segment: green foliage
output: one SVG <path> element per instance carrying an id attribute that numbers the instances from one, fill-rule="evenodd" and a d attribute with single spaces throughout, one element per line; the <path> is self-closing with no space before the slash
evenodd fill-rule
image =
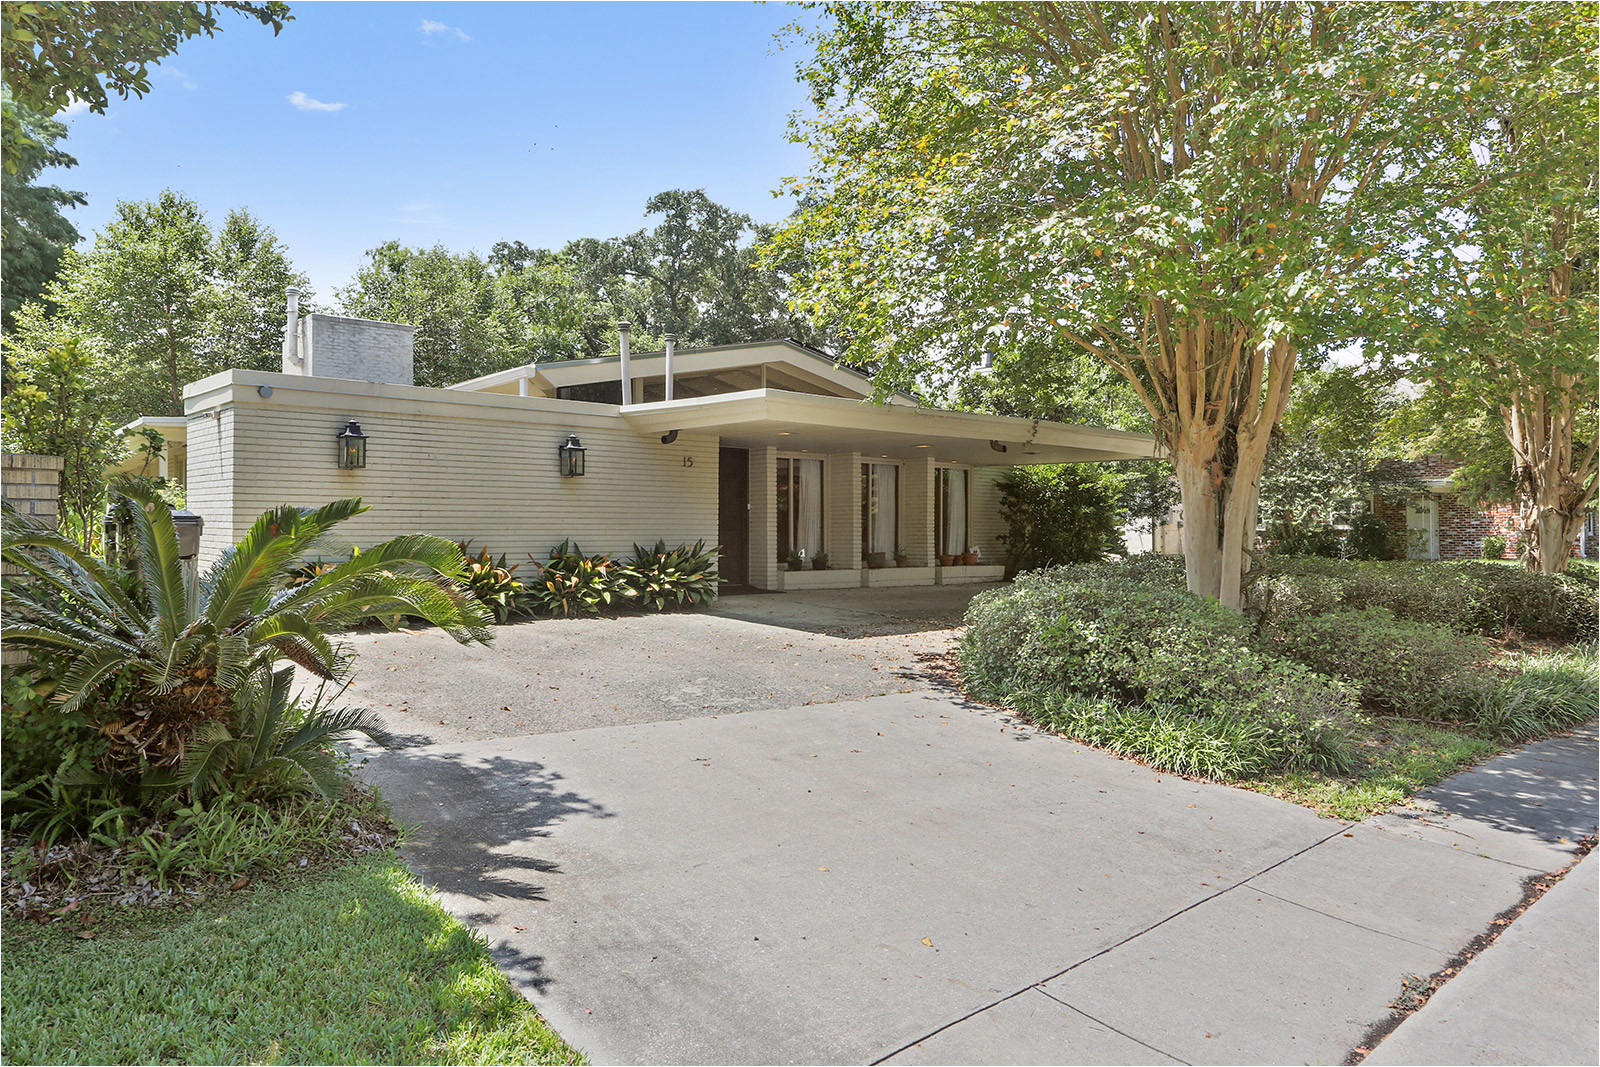
<path id="1" fill-rule="evenodd" d="M 8 667 L 0 678 L 0 799 L 4 805 L 4 821 L 7 829 L 28 832 L 33 836 L 51 841 L 85 823 L 98 798 L 70 795 L 61 783 L 85 774 L 104 754 L 108 746 L 85 709 L 63 712 L 50 701 L 67 665 L 61 658 L 38 652 L 28 664 Z"/>
<path id="2" fill-rule="evenodd" d="M 524 584 L 513 576 L 521 564 L 508 565 L 504 553 L 496 560 L 485 545 L 477 555 L 466 555 L 470 542 L 460 542 L 459 546 L 463 554 L 465 567 L 463 583 L 468 592 L 493 613 L 496 623 L 506 623 L 518 611 L 518 601 L 524 591 Z"/>
<path id="3" fill-rule="evenodd" d="M 1527 636 L 1574 641 L 1595 639 L 1597 598 L 1594 589 L 1553 575 L 1536 574 L 1511 565 L 1481 561 L 1441 562 L 1410 561 L 1372 562 L 1326 561 L 1272 557 L 1256 572 L 1247 592 L 1247 611 L 1269 628 L 1283 618 L 1371 607 L 1385 608 L 1399 618 L 1446 627 L 1458 633 L 1497 636 L 1515 631 Z"/>
<path id="4" fill-rule="evenodd" d="M 1404 714 L 1458 716 L 1482 689 L 1486 681 L 1474 668 L 1489 657 L 1485 643 L 1433 624 L 1398 619 L 1386 608 L 1372 607 L 1326 614 L 1280 618 L 1264 635 L 1268 649 L 1351 685 L 1365 702 Z"/>
<path id="5" fill-rule="evenodd" d="M 4 348 L 11 383 L 0 404 L 4 422 L 0 437 L 7 452 L 62 456 L 64 463 L 59 484 L 62 525 L 86 549 L 99 526 L 105 499 L 105 472 L 108 465 L 123 454 L 126 445 L 105 416 L 104 392 L 112 383 L 89 345 L 66 332 L 60 322 L 45 323 L 36 304 L 20 316 L 43 344 L 16 346 L 8 336 Z"/>
<path id="6" fill-rule="evenodd" d="M 636 591 L 635 603 L 646 610 L 661 611 L 679 607 L 694 607 L 711 603 L 715 599 L 717 588 L 717 548 L 707 548 L 702 539 L 691 546 L 683 544 L 669 550 L 664 541 L 659 540 L 651 550 L 634 544 L 634 555 L 626 566 L 627 576 Z"/>
<path id="7" fill-rule="evenodd" d="M 488 640 L 490 615 L 456 583 L 464 562 L 455 542 L 423 535 L 397 536 L 310 580 L 289 586 L 309 552 L 327 547 L 338 524 L 364 509 L 356 497 L 306 511 L 288 505 L 263 514 L 239 543 L 226 551 L 200 578 L 197 597 L 186 586 L 170 510 L 156 495 L 114 495 L 131 526 L 131 571 L 121 571 L 95 559 L 61 536 L 24 518 L 7 505 L 8 536 L 2 556 L 27 574 L 11 585 L 3 610 L 4 638 L 11 647 L 49 652 L 69 662 L 51 697 L 63 715 L 85 710 L 111 744 L 98 766 L 115 782 L 132 785 L 151 771 L 164 773 L 179 765 L 201 728 L 212 722 L 225 724 L 235 739 L 243 733 L 233 695 L 261 682 L 263 673 L 284 658 L 328 681 L 346 675 L 351 652 L 327 631 L 386 614 L 404 613 L 429 619 L 459 641 Z"/>
<path id="8" fill-rule="evenodd" d="M 1113 716 L 1108 727 L 1125 740 L 1147 735 L 1153 744 L 1137 753 L 1153 760 L 1184 738 L 1196 738 L 1211 755 L 1193 754 L 1234 776 L 1286 768 L 1343 769 L 1350 761 L 1349 733 L 1358 716 L 1345 688 L 1299 665 L 1256 651 L 1248 621 L 1214 603 L 1179 590 L 1105 577 L 1105 569 L 1068 567 L 1023 574 L 1009 587 L 980 594 L 969 607 L 962 645 L 963 672 L 975 694 L 1045 716 L 1066 714 L 1074 721 L 1087 713 L 1074 697 L 1132 710 L 1132 718 Z M 1193 720 L 1178 730 L 1171 724 Z"/>
<path id="9" fill-rule="evenodd" d="M 186 383 L 231 367 L 278 370 L 281 356 L 283 291 L 290 284 L 307 290 L 306 276 L 294 270 L 276 233 L 240 208 L 230 212 L 219 229 L 214 230 L 196 200 L 166 189 L 152 201 L 119 201 L 114 218 L 98 233 L 89 249 L 68 251 L 45 297 L 60 309 L 54 317 L 20 312 L 11 344 L 19 351 L 40 350 L 58 342 L 62 333 L 81 339 L 97 359 L 97 398 L 104 420 L 115 426 L 141 415 L 181 415 L 181 389 Z M 301 304 L 307 312 L 313 307 L 309 294 Z"/>
<path id="10" fill-rule="evenodd" d="M 38 178 L 46 168 L 75 166 L 78 161 L 55 145 L 66 133 L 65 125 L 12 104 L 8 87 L 3 90 L 6 109 L 15 106 L 23 140 L 14 171 L 7 167 L 0 175 L 0 216 L 4 220 L 0 235 L 0 300 L 3 304 L 3 328 L 8 332 L 14 328 L 14 313 L 27 301 L 40 299 L 48 282 L 55 276 L 62 253 L 81 239 L 77 229 L 62 215 L 62 209 L 85 205 L 83 193 L 63 190 L 59 186 L 39 184 Z"/>
<path id="11" fill-rule="evenodd" d="M 93 941 L 76 940 L 67 929 L 6 922 L 3 995 L 8 1060 L 20 1063 L 267 1062 L 382 1063 L 582 1063 L 582 1055 L 556 1036 L 495 967 L 483 939 L 452 917 L 392 854 L 371 856 L 300 883 L 240 892 L 178 919 L 102 922 Z"/>
<path id="12" fill-rule="evenodd" d="M 1490 560 L 1498 560 L 1506 558 L 1507 541 L 1504 536 L 1490 534 L 1483 539 L 1481 551 L 1482 558 Z"/>
<path id="13" fill-rule="evenodd" d="M 1472 712 L 1472 721 L 1487 735 L 1505 742 L 1524 740 L 1582 724 L 1595 718 L 1598 711 L 1596 657 L 1592 646 L 1583 650 L 1518 655 L 1509 665 L 1512 673 L 1498 685 L 1485 688 Z"/>
<path id="14" fill-rule="evenodd" d="M 1381 517 L 1371 511 L 1363 511 L 1352 518 L 1343 546 L 1343 558 L 1354 560 L 1388 560 L 1401 556 L 1401 546 L 1397 545 L 1394 533 Z"/>
<path id="15" fill-rule="evenodd" d="M 565 616 L 597 613 L 630 605 L 638 595 L 626 568 L 607 555 L 586 556 L 571 540 L 565 540 L 551 549 L 548 560 L 539 566 L 538 575 L 527 584 L 528 599 L 546 614 Z"/>
<path id="16" fill-rule="evenodd" d="M 349 783 L 331 747 L 336 740 L 357 731 L 385 748 L 393 741 L 376 717 L 365 709 L 328 707 L 326 689 L 320 690 L 310 705 L 301 707 L 290 694 L 294 670 L 287 667 L 272 672 L 252 674 L 233 694 L 233 714 L 226 720 L 206 720 L 196 728 L 175 771 L 146 773 L 140 786 L 147 790 L 176 790 L 197 801 L 230 794 L 249 799 L 270 799 L 301 792 L 313 792 L 332 802 Z"/>
<path id="17" fill-rule="evenodd" d="M 1575 558 L 1569 562 L 1565 577 L 1591 589 L 1600 584 L 1600 565 L 1595 560 Z"/>
<path id="18" fill-rule="evenodd" d="M 1013 468 L 998 484 L 1001 515 L 1008 529 L 1000 538 L 1006 549 L 1007 573 L 1013 575 L 1020 570 L 1101 560 L 1110 552 L 1122 550 L 1118 525 L 1119 513 L 1115 475 L 1091 465 L 1051 465 Z"/>

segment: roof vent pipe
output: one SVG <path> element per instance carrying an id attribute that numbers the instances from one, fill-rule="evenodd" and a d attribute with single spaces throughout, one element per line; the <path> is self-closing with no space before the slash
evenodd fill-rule
<path id="1" fill-rule="evenodd" d="M 676 335 L 668 332 L 665 336 L 664 380 L 664 400 L 671 401 L 674 397 L 674 353 L 676 341 Z"/>
<path id="2" fill-rule="evenodd" d="M 626 320 L 618 320 L 617 327 L 619 338 L 619 370 L 621 386 L 621 403 L 625 405 L 632 403 L 630 361 L 630 339 L 631 323 Z"/>
<path id="3" fill-rule="evenodd" d="M 282 356 L 283 371 L 289 372 L 298 367 L 303 367 L 303 358 L 298 349 L 297 336 L 300 290 L 294 286 L 288 286 L 286 290 L 287 304 Z"/>

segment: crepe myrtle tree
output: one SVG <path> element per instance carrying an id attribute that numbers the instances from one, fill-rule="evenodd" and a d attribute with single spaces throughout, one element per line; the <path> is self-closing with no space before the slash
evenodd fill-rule
<path id="1" fill-rule="evenodd" d="M 1596 129 L 1595 5 L 1521 4 L 1519 25 L 1486 28 L 1487 80 L 1478 94 L 1470 136 L 1444 165 L 1472 195 L 1429 218 L 1425 238 L 1397 271 L 1382 320 L 1381 344 L 1399 370 L 1437 391 L 1446 402 L 1458 398 L 1494 411 L 1511 454 L 1511 468 L 1529 569 L 1551 573 L 1563 571 L 1597 489 L 1596 397 L 1600 376 L 1597 372 L 1596 199 L 1600 192 Z"/>
<path id="2" fill-rule="evenodd" d="M 1285 409 L 1300 355 L 1352 337 L 1367 287 L 1392 269 L 1419 214 L 1464 193 L 1433 174 L 1479 79 L 1480 25 L 1517 20 L 1518 6 L 1096 3 L 831 5 L 806 36 L 814 52 L 800 67 L 817 111 L 794 119 L 791 135 L 814 149 L 811 172 L 789 183 L 805 207 L 779 239 L 815 264 L 800 294 L 807 311 L 836 321 L 856 361 L 881 360 L 883 387 L 967 372 L 983 346 L 1028 339 L 1039 354 L 1077 346 L 1109 364 L 1132 385 L 1176 474 L 1182 498 L 1188 587 L 1237 608 L 1256 521 L 1260 478 L 1273 428 Z"/>

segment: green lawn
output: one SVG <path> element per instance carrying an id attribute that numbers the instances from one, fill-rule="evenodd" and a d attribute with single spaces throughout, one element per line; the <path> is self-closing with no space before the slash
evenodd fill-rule
<path id="1" fill-rule="evenodd" d="M 1366 728 L 1358 743 L 1358 765 L 1348 777 L 1303 772 L 1243 780 L 1235 784 L 1304 805 L 1324 815 L 1356 821 L 1401 803 L 1417 792 L 1469 766 L 1503 750 L 1508 746 L 1442 726 L 1400 718 L 1379 718 Z"/>
<path id="2" fill-rule="evenodd" d="M 393 854 L 378 854 L 283 885 L 264 883 L 188 912 L 129 914 L 105 908 L 92 940 L 80 939 L 76 922 L 42 927 L 7 918 L 0 965 L 4 1058 L 9 1063 L 150 1063 L 157 1062 L 535 1064 L 582 1064 L 584 1058 L 552 1031 L 493 965 L 481 938 L 447 914 Z"/>

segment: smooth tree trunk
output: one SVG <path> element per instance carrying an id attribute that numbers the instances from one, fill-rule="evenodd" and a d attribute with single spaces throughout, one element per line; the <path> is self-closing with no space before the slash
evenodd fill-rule
<path id="1" fill-rule="evenodd" d="M 1575 396 L 1579 385 L 1572 376 L 1556 373 L 1548 384 L 1523 378 L 1513 393 L 1511 403 L 1502 407 L 1507 438 L 1512 446 L 1519 497 L 1521 523 L 1525 538 L 1525 562 L 1529 570 L 1547 573 L 1564 573 L 1571 556 L 1571 548 L 1581 532 L 1586 509 L 1595 499 L 1597 470 L 1597 441 L 1590 441 L 1581 456 L 1577 455 Z"/>

